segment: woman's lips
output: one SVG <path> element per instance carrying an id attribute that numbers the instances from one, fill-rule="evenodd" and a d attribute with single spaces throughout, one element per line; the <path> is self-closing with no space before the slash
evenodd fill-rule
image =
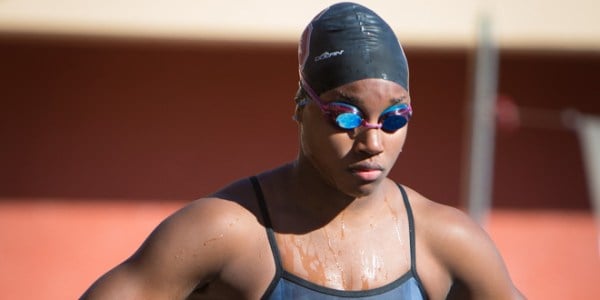
<path id="1" fill-rule="evenodd" d="M 383 172 L 383 168 L 376 164 L 358 164 L 350 167 L 350 172 L 364 181 L 375 181 L 380 177 Z"/>
<path id="2" fill-rule="evenodd" d="M 381 170 L 375 169 L 370 169 L 356 170 L 356 169 L 351 172 L 364 181 L 373 181 L 377 180 L 380 176 L 382 172 Z"/>

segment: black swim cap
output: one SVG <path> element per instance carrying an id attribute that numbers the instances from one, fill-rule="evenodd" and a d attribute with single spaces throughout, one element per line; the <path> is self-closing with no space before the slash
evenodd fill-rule
<path id="1" fill-rule="evenodd" d="M 389 80 L 397 83 L 409 91 L 409 74 L 408 65 L 405 54 L 395 34 L 388 24 L 373 11 L 358 4 L 345 2 L 330 6 L 317 15 L 308 25 L 302 35 L 299 45 L 298 54 L 300 78 L 307 83 L 318 94 L 354 81 L 370 78 L 379 78 Z"/>

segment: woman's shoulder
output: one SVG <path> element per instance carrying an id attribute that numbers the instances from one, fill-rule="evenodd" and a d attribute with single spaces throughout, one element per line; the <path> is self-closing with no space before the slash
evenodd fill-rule
<path id="1" fill-rule="evenodd" d="M 187 241 L 198 244 L 211 243 L 215 244 L 243 240 L 250 238 L 256 234 L 262 233 L 261 229 L 260 218 L 257 214 L 257 206 L 255 196 L 252 190 L 251 184 L 247 178 L 237 181 L 213 194 L 193 201 L 184 206 L 167 218 L 158 226 L 157 231 L 169 236 L 178 237 L 177 240 Z"/>
<path id="2" fill-rule="evenodd" d="M 411 188 L 405 187 L 414 214 L 416 229 L 420 234 L 420 238 L 425 240 L 431 249 L 435 249 L 436 254 L 442 257 L 446 257 L 451 260 L 454 255 L 463 256 L 466 252 L 493 244 L 485 230 L 462 210 L 458 208 L 433 201 L 424 196 Z"/>
<path id="3" fill-rule="evenodd" d="M 493 294 L 501 298 L 509 299 L 518 298 L 519 293 L 512 284 L 503 260 L 494 243 L 484 228 L 477 223 L 461 210 L 457 208 L 432 201 L 412 189 L 406 188 L 414 214 L 417 237 L 424 242 L 425 252 L 430 254 L 433 261 L 437 262 L 444 272 L 454 279 L 451 280 L 461 282 L 469 292 L 480 294 L 476 298 L 491 299 Z"/>
<path id="4" fill-rule="evenodd" d="M 415 218 L 422 226 L 426 226 L 430 229 L 447 230 L 462 228 L 469 230 L 480 228 L 465 212 L 458 208 L 431 200 L 425 196 L 411 188 L 406 186 L 403 186 L 409 199 Z"/>

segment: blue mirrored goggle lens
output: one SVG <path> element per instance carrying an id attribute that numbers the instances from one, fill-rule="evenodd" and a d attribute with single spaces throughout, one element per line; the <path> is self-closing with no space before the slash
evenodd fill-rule
<path id="1" fill-rule="evenodd" d="M 395 131 L 403 127 L 407 124 L 408 120 L 404 116 L 400 115 L 390 115 L 392 116 L 388 116 L 383 120 L 382 124 L 382 128 L 384 131 L 391 132 Z"/>
<path id="2" fill-rule="evenodd" d="M 338 127 L 344 130 L 351 130 L 360 127 L 365 123 L 362 115 L 356 107 L 345 103 L 333 102 L 328 105 L 327 109 L 327 113 Z M 388 132 L 393 132 L 405 126 L 407 123 L 410 116 L 410 105 L 403 103 L 390 107 L 383 112 L 380 118 L 381 129 Z"/>
<path id="3" fill-rule="evenodd" d="M 389 132 L 393 132 L 403 127 L 407 124 L 408 120 L 406 116 L 401 113 L 406 113 L 406 107 L 401 107 L 393 110 L 385 114 L 382 118 L 381 128 L 385 131 Z M 338 126 L 343 129 L 349 130 L 354 129 L 362 125 L 363 121 L 362 117 L 359 113 L 353 112 L 349 112 L 347 113 L 342 113 L 336 116 L 335 121 Z"/>
<path id="4" fill-rule="evenodd" d="M 410 116 L 410 106 L 405 103 L 400 103 L 402 104 L 395 105 L 385 110 L 382 114 L 381 123 L 382 121 L 382 128 L 384 131 L 391 132 L 395 131 L 403 127 L 408 123 L 408 119 Z"/>
<path id="5" fill-rule="evenodd" d="M 335 119 L 336 124 L 341 128 L 344 129 L 353 129 L 358 127 L 362 124 L 363 120 L 363 119 L 359 114 L 355 113 L 343 113 L 338 115 Z"/>

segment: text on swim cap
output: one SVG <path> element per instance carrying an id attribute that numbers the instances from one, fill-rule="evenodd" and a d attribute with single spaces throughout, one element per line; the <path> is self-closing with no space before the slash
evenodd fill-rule
<path id="1" fill-rule="evenodd" d="M 328 59 L 332 57 L 338 56 L 343 54 L 344 50 L 337 50 L 339 51 L 330 52 L 326 51 L 319 55 L 320 56 L 315 57 L 314 61 L 317 62 L 323 60 Z"/>

